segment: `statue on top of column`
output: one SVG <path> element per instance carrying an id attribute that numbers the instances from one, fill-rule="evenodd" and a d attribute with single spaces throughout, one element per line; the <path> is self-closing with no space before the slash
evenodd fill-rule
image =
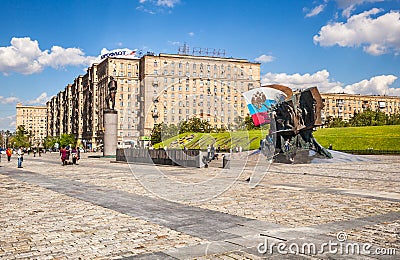
<path id="1" fill-rule="evenodd" d="M 115 108 L 115 100 L 117 89 L 117 82 L 111 75 L 110 80 L 110 81 L 108 84 L 108 92 L 106 98 L 106 103 L 107 109 L 114 110 Z"/>

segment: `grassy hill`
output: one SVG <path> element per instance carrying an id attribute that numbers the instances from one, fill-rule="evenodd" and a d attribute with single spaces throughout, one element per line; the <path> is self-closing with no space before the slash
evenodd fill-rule
<path id="1" fill-rule="evenodd" d="M 172 148 L 185 147 L 189 149 L 206 149 L 208 145 L 214 144 L 215 148 L 219 146 L 223 150 L 228 150 L 237 146 L 241 146 L 245 150 L 249 150 L 258 149 L 261 138 L 267 134 L 267 131 L 255 130 L 250 131 L 239 131 L 235 132 L 215 133 L 185 133 L 175 137 L 168 139 L 161 143 L 154 145 L 155 148 L 161 148 L 165 146 Z"/>
<path id="2" fill-rule="evenodd" d="M 375 150 L 400 150 L 400 125 L 392 126 L 351 127 L 341 128 L 321 128 L 314 132 L 314 136 L 322 146 L 327 147 L 332 144 L 334 150 L 367 150 L 372 148 Z M 175 137 L 166 140 L 162 143 L 154 145 L 155 149 L 166 146 L 170 148 L 185 147 L 189 149 L 206 149 L 208 144 L 214 144 L 224 150 L 229 150 L 231 147 L 240 146 L 245 150 L 249 150 L 258 149 L 260 141 L 267 134 L 267 130 L 253 130 L 249 131 L 243 131 L 220 133 L 185 133 Z"/>
<path id="3" fill-rule="evenodd" d="M 325 128 L 316 130 L 313 135 L 322 146 L 327 147 L 332 144 L 334 150 L 366 150 L 372 148 L 375 150 L 400 150 L 400 125 L 388 125 L 386 126 L 353 127 L 335 128 Z"/>

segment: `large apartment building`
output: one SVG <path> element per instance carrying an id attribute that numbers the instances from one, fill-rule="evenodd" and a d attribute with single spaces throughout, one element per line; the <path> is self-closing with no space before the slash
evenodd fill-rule
<path id="1" fill-rule="evenodd" d="M 140 112 L 139 117 L 143 135 L 149 135 L 154 124 L 164 122 L 176 124 L 193 117 L 197 117 L 209 122 L 214 127 L 223 127 L 231 128 L 247 115 L 247 106 L 242 94 L 250 89 L 260 86 L 260 64 L 241 59 L 181 55 L 161 54 L 157 56 L 145 56 L 141 59 L 140 83 Z"/>
<path id="2" fill-rule="evenodd" d="M 98 64 L 94 64 L 88 69 L 86 74 L 75 79 L 74 83 L 68 85 L 47 103 L 48 119 L 47 132 L 48 136 L 58 136 L 64 133 L 72 133 L 87 147 L 96 147 L 101 145 L 104 131 L 103 118 L 103 112 L 106 106 L 107 87 L 111 76 L 117 80 L 118 85 L 115 108 L 118 112 L 118 141 L 131 140 L 135 141 L 144 136 L 149 136 L 154 125 L 158 123 L 177 124 L 192 117 L 198 117 L 209 122 L 214 127 L 223 127 L 231 128 L 247 115 L 247 107 L 241 93 L 253 88 L 260 86 L 260 64 L 241 59 L 202 56 L 162 54 L 157 55 L 147 54 L 140 58 L 107 57 Z"/>
<path id="3" fill-rule="evenodd" d="M 374 111 L 378 110 L 383 112 L 388 115 L 393 114 L 400 113 L 400 97 L 392 96 L 369 95 L 349 94 L 341 93 L 337 94 L 323 93 L 321 96 L 323 100 L 324 106 L 322 113 L 322 118 L 325 119 L 330 116 L 336 118 L 340 118 L 347 121 L 354 116 L 354 112 L 360 113 L 367 109 L 370 109 Z"/>
<path id="4" fill-rule="evenodd" d="M 118 123 L 117 128 L 118 142 L 129 141 L 136 141 L 145 136 L 149 136 L 155 124 L 161 123 L 174 124 L 196 117 L 208 121 L 213 127 L 233 129 L 249 113 L 242 93 L 260 86 L 260 63 L 255 63 L 242 59 L 189 55 L 185 54 L 162 54 L 156 55 L 149 53 L 139 58 L 109 56 L 88 68 L 85 75 L 77 77 L 72 84 L 68 85 L 47 103 L 47 136 L 58 136 L 64 133 L 73 133 L 87 148 L 95 148 L 103 143 L 104 125 L 103 113 L 106 108 L 106 97 L 108 93 L 108 84 L 112 76 L 117 82 L 118 87 L 116 95 L 115 108 L 118 112 Z M 353 115 L 354 111 L 361 112 L 367 108 L 374 110 L 378 109 L 388 114 L 400 113 L 400 97 L 378 96 L 368 96 L 349 94 L 321 94 L 325 105 L 322 114 L 323 120 L 329 116 L 341 118 L 348 121 Z"/>
<path id="5" fill-rule="evenodd" d="M 47 120 L 47 110 L 45 106 L 27 106 L 20 104 L 22 103 L 17 103 L 16 108 L 16 127 L 23 125 L 28 134 L 29 140 L 34 147 L 39 147 L 43 145 L 43 141 L 47 134 L 46 132 Z"/>

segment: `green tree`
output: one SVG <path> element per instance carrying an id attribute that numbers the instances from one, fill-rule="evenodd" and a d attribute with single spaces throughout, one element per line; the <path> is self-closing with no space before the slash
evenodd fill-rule
<path id="1" fill-rule="evenodd" d="M 0 137 L 2 141 L 1 142 L 1 147 L 12 147 L 12 138 L 15 134 L 16 133 L 12 133 L 8 130 L 4 131 L 3 129 L 1 132 L 0 130 Z"/>
<path id="2" fill-rule="evenodd" d="M 389 116 L 387 116 L 384 112 L 380 111 L 372 111 L 371 109 L 367 109 L 360 113 L 355 112 L 353 117 L 349 120 L 349 124 L 352 126 L 376 126 L 389 124 L 390 120 Z"/>
<path id="3" fill-rule="evenodd" d="M 72 146 L 72 147 L 76 146 L 77 139 L 76 141 L 75 136 L 76 135 L 70 134 L 62 134 L 59 139 L 59 143 L 60 147 Z"/>
<path id="4" fill-rule="evenodd" d="M 10 143 L 16 148 L 17 147 L 28 147 L 31 145 L 29 141 L 28 134 L 29 133 L 25 130 L 25 126 L 23 125 L 21 125 L 17 127 L 17 129 L 15 135 L 11 137 Z"/>
<path id="5" fill-rule="evenodd" d="M 398 113 L 394 114 L 393 114 L 388 117 L 388 121 L 387 124 L 392 125 L 399 125 L 400 123 L 400 114 Z"/>
<path id="6" fill-rule="evenodd" d="M 179 124 L 179 132 L 182 133 L 191 132 L 206 133 L 210 133 L 213 129 L 209 122 L 202 120 L 199 118 L 192 118 L 187 121 L 184 121 Z"/>
<path id="7" fill-rule="evenodd" d="M 167 127 L 168 126 L 164 123 L 154 124 L 151 134 L 151 142 L 153 145 L 158 143 L 162 142 L 162 133 Z"/>
<path id="8" fill-rule="evenodd" d="M 257 129 L 258 127 L 254 125 L 254 123 L 252 117 L 248 114 L 244 119 L 244 125 L 243 125 L 246 130 L 248 130 Z"/>
<path id="9" fill-rule="evenodd" d="M 44 143 L 43 141 L 44 147 L 46 149 L 53 148 L 55 144 L 55 143 L 59 142 L 59 137 L 50 136 L 46 136 L 44 139 Z"/>
<path id="10" fill-rule="evenodd" d="M 170 138 L 179 134 L 179 131 L 178 126 L 174 125 L 176 124 L 171 124 L 167 127 L 163 128 L 162 135 L 163 140 L 165 140 Z"/>

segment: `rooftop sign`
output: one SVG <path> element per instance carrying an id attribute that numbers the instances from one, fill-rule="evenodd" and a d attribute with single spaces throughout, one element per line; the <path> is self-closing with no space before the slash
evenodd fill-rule
<path id="1" fill-rule="evenodd" d="M 111 57 L 130 58 L 135 59 L 139 58 L 142 54 L 142 51 L 126 49 L 118 49 L 110 51 L 104 49 L 101 51 L 101 55 L 100 58 L 103 59 L 108 58 L 106 57 Z"/>

